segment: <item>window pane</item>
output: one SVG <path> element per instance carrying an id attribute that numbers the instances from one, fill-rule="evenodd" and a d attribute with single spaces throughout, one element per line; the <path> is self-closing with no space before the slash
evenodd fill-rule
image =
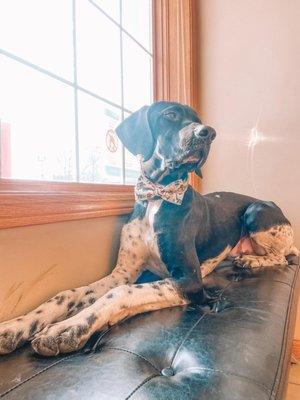
<path id="1" fill-rule="evenodd" d="M 151 5 L 151 0 L 122 0 L 122 24 L 125 29 L 139 42 L 146 48 L 151 52 L 151 18 L 152 14 Z"/>
<path id="2" fill-rule="evenodd" d="M 121 112 L 117 109 L 89 95 L 83 93 L 79 93 L 79 136 L 80 158 L 80 181 L 84 182 L 111 183 L 122 183 L 122 148 L 121 144 L 114 133 L 114 128 L 120 123 L 121 117 Z"/>
<path id="3" fill-rule="evenodd" d="M 20 0 L 0 0 L 0 48 L 5 50 L 53 72 L 73 81 L 73 62 L 72 5 L 71 0 L 28 0 L 24 1 Z"/>
<path id="4" fill-rule="evenodd" d="M 92 2 L 96 4 L 111 17 L 117 22 L 119 23 L 120 21 L 120 5 L 119 0 L 92 0 Z"/>
<path id="5" fill-rule="evenodd" d="M 124 63 L 123 67 L 124 73 L 124 100 L 125 108 L 134 111 L 146 104 L 150 104 L 152 100 L 152 58 L 131 39 L 124 35 L 123 35 L 124 57 L 123 55 Z"/>
<path id="6" fill-rule="evenodd" d="M 1 167 L 6 178 L 34 179 L 43 180 L 60 180 L 69 181 L 75 179 L 74 132 L 74 104 L 72 88 L 12 60 L 0 55 L 0 118 L 3 129 L 3 137 L 1 141 L 5 146 L 1 148 L 2 158 L 6 160 L 6 165 Z"/>
<path id="7" fill-rule="evenodd" d="M 120 35 L 119 28 L 91 4 L 85 1 L 77 2 L 77 59 L 78 81 L 79 85 L 84 87 L 97 94 L 118 104 L 121 104 L 121 98 Z"/>

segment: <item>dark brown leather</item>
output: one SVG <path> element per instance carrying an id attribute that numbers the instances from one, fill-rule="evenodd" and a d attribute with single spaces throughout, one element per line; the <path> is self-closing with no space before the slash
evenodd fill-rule
<path id="1" fill-rule="evenodd" d="M 93 336 L 83 351 L 65 356 L 46 358 L 35 355 L 28 346 L 0 359 L 0 394 L 5 400 L 18 399 L 29 399 L 70 400 L 74 399 L 103 400 L 135 399 L 146 400 L 198 400 L 283 399 L 290 356 L 295 309 L 298 288 L 297 284 L 298 262 L 294 259 L 292 264 L 285 268 L 250 272 L 235 269 L 229 265 L 224 265 L 206 279 L 206 283 L 219 298 L 214 309 L 173 308 L 145 314 L 129 319 L 105 332 Z"/>

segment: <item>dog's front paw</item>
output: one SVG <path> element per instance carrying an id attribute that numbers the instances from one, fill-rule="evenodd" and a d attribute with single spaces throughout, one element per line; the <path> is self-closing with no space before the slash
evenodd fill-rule
<path id="1" fill-rule="evenodd" d="M 94 331 L 90 328 L 95 319 L 91 316 L 86 319 L 84 323 L 82 321 L 71 318 L 69 321 L 65 321 L 50 325 L 36 335 L 31 343 L 33 349 L 38 353 L 45 356 L 54 356 L 60 353 L 69 353 L 78 350 L 83 347 Z"/>
<path id="2" fill-rule="evenodd" d="M 13 351 L 17 348 L 21 346 L 28 338 L 28 334 L 30 327 L 24 317 L 20 317 L 0 324 L 0 355 L 8 354 Z"/>
<path id="3" fill-rule="evenodd" d="M 245 268 L 249 268 L 254 269 L 264 267 L 275 267 L 284 266 L 288 265 L 287 261 L 285 257 L 277 256 L 261 256 L 247 255 L 243 255 L 239 257 L 238 257 L 234 260 L 234 264 L 239 267 Z"/>
<path id="4" fill-rule="evenodd" d="M 251 269 L 259 268 L 263 265 L 262 264 L 259 258 L 260 257 L 256 257 L 247 255 L 241 255 L 243 256 L 236 257 L 234 261 L 234 265 L 241 268 L 253 268 Z"/>

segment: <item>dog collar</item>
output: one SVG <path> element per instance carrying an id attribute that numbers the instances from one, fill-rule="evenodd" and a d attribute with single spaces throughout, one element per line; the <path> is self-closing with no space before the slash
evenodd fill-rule
<path id="1" fill-rule="evenodd" d="M 183 200 L 184 195 L 188 187 L 188 181 L 180 179 L 173 182 L 165 186 L 151 181 L 143 174 L 139 176 L 137 183 L 135 187 L 135 197 L 136 201 L 141 203 L 146 202 L 152 199 L 159 198 L 166 201 L 174 204 L 181 205 Z"/>

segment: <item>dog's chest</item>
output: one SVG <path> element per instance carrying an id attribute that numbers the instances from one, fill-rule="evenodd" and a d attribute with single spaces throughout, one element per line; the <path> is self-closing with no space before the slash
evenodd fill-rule
<path id="1" fill-rule="evenodd" d="M 162 277 L 170 276 L 165 265 L 161 260 L 161 256 L 158 245 L 157 236 L 154 229 L 154 224 L 157 217 L 157 213 L 162 203 L 162 200 L 153 200 L 148 203 L 146 213 L 144 219 L 140 222 L 142 222 L 144 226 L 144 230 L 143 239 L 145 244 L 146 244 L 149 257 L 147 265 L 148 269 L 154 273 Z"/>

